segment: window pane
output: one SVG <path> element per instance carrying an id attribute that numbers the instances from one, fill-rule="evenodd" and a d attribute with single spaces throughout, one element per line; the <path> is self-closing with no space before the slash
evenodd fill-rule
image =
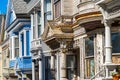
<path id="1" fill-rule="evenodd" d="M 61 1 L 59 1 L 55 3 L 55 18 L 59 17 L 61 14 Z"/>
<path id="2" fill-rule="evenodd" d="M 85 39 L 85 44 L 86 56 L 93 56 L 94 54 L 94 44 L 93 37 L 90 37 Z"/>
<path id="3" fill-rule="evenodd" d="M 117 33 L 112 33 L 112 53 L 120 53 L 120 42 L 117 41 L 120 41 L 120 32 Z"/>
<path id="4" fill-rule="evenodd" d="M 90 59 L 86 59 L 86 66 L 87 72 L 86 77 L 89 78 L 93 76 L 94 76 L 94 58 L 88 58 Z"/>
<path id="5" fill-rule="evenodd" d="M 76 56 L 74 55 L 67 55 L 66 58 L 66 64 L 67 74 L 67 78 L 68 80 L 72 80 L 76 71 L 76 66 L 77 68 L 76 64 L 77 66 L 76 62 L 77 64 L 76 60 Z"/>
<path id="6" fill-rule="evenodd" d="M 67 67 L 71 68 L 75 68 L 75 64 L 76 66 L 75 62 L 76 64 L 75 56 L 69 55 L 67 55 Z"/>
<path id="7" fill-rule="evenodd" d="M 50 67 L 50 55 L 49 57 L 45 57 L 45 77 L 46 75 L 45 80 L 49 80 L 51 76 L 50 72 L 51 74 L 50 70 L 51 72 Z"/>
<path id="8" fill-rule="evenodd" d="M 15 47 L 19 47 L 19 39 L 17 38 L 15 38 Z"/>
<path id="9" fill-rule="evenodd" d="M 51 0 L 45 0 L 45 13 L 49 11 L 51 11 Z"/>
<path id="10" fill-rule="evenodd" d="M 38 37 L 40 37 L 41 31 L 41 25 L 38 25 Z"/>
<path id="11" fill-rule="evenodd" d="M 15 57 L 19 57 L 19 48 L 15 48 Z"/>
<path id="12" fill-rule="evenodd" d="M 39 25 L 41 22 L 41 13 L 42 12 L 38 11 L 38 17 L 37 15 L 38 23 Z"/>

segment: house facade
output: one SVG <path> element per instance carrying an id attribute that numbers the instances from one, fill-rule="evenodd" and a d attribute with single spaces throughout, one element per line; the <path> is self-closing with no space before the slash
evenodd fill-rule
<path id="1" fill-rule="evenodd" d="M 5 22 L 5 15 L 1 14 L 3 15 L 0 15 L 0 29 L 1 27 L 0 34 L 0 44 L 2 44 L 4 36 L 4 32 Z M 0 69 L 0 79 L 3 80 L 3 72 L 4 74 L 3 67 L 3 53 L 4 55 L 3 51 L 2 53 L 3 49 L 2 45 L 0 45 L 0 66 L 1 64 Z"/>
<path id="2" fill-rule="evenodd" d="M 50 74 L 50 49 L 41 39 L 41 34 L 43 33 L 45 25 L 46 25 L 47 20 L 52 20 L 53 18 L 52 0 L 30 0 L 30 1 L 27 6 L 28 13 L 30 14 L 31 18 L 31 36 L 32 34 L 31 39 L 31 49 L 30 49 L 32 56 L 32 80 L 46 80 L 50 79 L 51 75 Z"/>
<path id="3" fill-rule="evenodd" d="M 43 33 L 42 36 L 42 40 L 50 47 L 51 51 L 51 57 L 50 61 L 51 67 L 51 78 L 59 80 L 111 80 L 112 78 L 112 73 L 117 72 L 117 68 L 119 65 L 119 36 L 119 5 L 120 5 L 118 0 L 113 1 L 111 0 L 71 0 L 67 1 L 63 0 L 54 0 L 53 3 L 53 11 L 54 13 L 53 20 L 48 20 Z"/>
<path id="4" fill-rule="evenodd" d="M 117 74 L 117 70 L 120 65 L 120 47 L 119 43 L 120 35 L 120 23 L 119 19 L 120 15 L 119 14 L 120 4 L 119 0 L 9 0 L 8 8 L 6 17 L 5 34 L 6 39 L 2 45 L 3 63 L 6 65 L 3 64 L 3 76 L 5 80 L 9 79 L 11 80 L 15 79 L 24 80 L 112 80 L 113 73 Z M 6 74 L 4 70 L 9 72 Z"/>
<path id="5" fill-rule="evenodd" d="M 30 46 L 31 38 L 30 39 L 31 35 L 30 33 L 31 33 L 30 17 L 31 16 L 27 15 L 27 11 L 26 10 L 27 6 L 27 2 L 23 0 L 9 0 L 8 2 L 6 18 L 5 27 L 5 36 L 7 40 L 8 41 L 4 41 L 9 45 L 6 50 L 6 51 L 3 50 L 4 54 L 5 52 L 7 53 L 3 55 L 4 60 L 7 60 L 6 62 L 7 62 L 6 64 L 5 61 L 3 61 L 3 62 L 7 68 L 2 69 L 8 71 L 8 73 L 9 74 L 5 75 L 5 79 L 3 80 L 27 80 L 25 79 L 30 80 L 32 80 L 32 62 L 30 50 L 31 44 Z M 3 47 L 4 49 L 4 46 Z"/>

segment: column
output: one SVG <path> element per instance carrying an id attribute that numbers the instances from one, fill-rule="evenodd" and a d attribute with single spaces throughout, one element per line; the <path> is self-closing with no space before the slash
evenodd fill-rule
<path id="1" fill-rule="evenodd" d="M 35 60 L 33 58 L 32 63 L 32 80 L 35 80 L 35 63 L 34 65 Z"/>
<path id="2" fill-rule="evenodd" d="M 66 47 L 66 43 L 62 43 L 61 45 L 60 54 L 61 55 L 60 58 L 60 80 L 67 80 L 66 77 L 66 54 L 67 50 Z"/>
<path id="3" fill-rule="evenodd" d="M 40 3 L 41 7 L 41 35 L 44 31 L 44 0 L 41 0 L 41 5 Z"/>
<path id="4" fill-rule="evenodd" d="M 57 57 L 57 61 L 56 65 L 57 64 L 56 69 L 57 73 L 56 71 L 57 77 L 56 75 L 56 80 L 60 80 L 60 56 L 58 51 L 56 57 Z"/>
<path id="5" fill-rule="evenodd" d="M 25 29 L 23 33 L 24 35 L 24 56 L 27 56 L 26 51 L 26 31 Z"/>
<path id="6" fill-rule="evenodd" d="M 111 39 L 111 25 L 110 21 L 104 21 L 105 31 L 105 55 L 106 53 L 105 58 L 105 64 L 113 63 L 112 62 L 112 52 Z"/>
<path id="7" fill-rule="evenodd" d="M 33 15 L 34 16 L 32 12 L 31 17 L 31 31 L 30 29 L 31 35 L 31 39 L 29 40 L 33 41 L 33 35 L 34 37 L 33 32 L 33 28 L 34 24 L 33 23 L 34 19 Z"/>
<path id="8" fill-rule="evenodd" d="M 54 56 L 55 52 L 53 51 L 51 51 L 51 79 L 54 80 L 55 80 L 55 57 Z"/>
<path id="9" fill-rule="evenodd" d="M 39 60 L 38 58 L 39 62 L 39 80 L 43 80 L 42 73 L 43 75 L 42 68 L 42 58 L 41 51 L 39 51 Z"/>

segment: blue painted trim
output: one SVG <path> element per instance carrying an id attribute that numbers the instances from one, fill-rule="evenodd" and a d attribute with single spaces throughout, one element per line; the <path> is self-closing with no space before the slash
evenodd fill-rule
<path id="1" fill-rule="evenodd" d="M 21 36 L 21 40 L 22 46 L 22 56 L 24 56 L 24 34 L 22 32 Z"/>
<path id="2" fill-rule="evenodd" d="M 9 64 L 9 68 L 13 68 L 15 64 L 15 61 L 17 60 L 10 60 Z"/>
<path id="3" fill-rule="evenodd" d="M 16 68 L 20 69 L 31 69 L 32 67 L 32 61 L 31 57 L 23 57 L 21 58 L 17 58 L 18 67 Z M 23 71 L 24 71 L 25 70 L 23 70 Z"/>
<path id="4" fill-rule="evenodd" d="M 30 34 L 29 36 L 29 31 L 26 31 L 26 52 L 27 56 L 30 56 L 30 36 L 29 38 Z"/>
<path id="5" fill-rule="evenodd" d="M 27 23 L 25 22 L 30 22 L 30 20 L 22 20 L 16 19 L 5 29 L 6 31 L 9 27 L 11 28 L 7 31 L 9 32 L 15 27 L 17 27 L 15 26 L 19 23 L 25 23 L 23 22 Z M 13 26 L 11 26 L 14 22 L 15 24 Z M 29 23 L 28 25 L 30 25 Z M 17 22 L 17 20 L 18 20 L 18 21 Z M 15 22 L 16 22 L 17 23 L 15 23 Z"/>

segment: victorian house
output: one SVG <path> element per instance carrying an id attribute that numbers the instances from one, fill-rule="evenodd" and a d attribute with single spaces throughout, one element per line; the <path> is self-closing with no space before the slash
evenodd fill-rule
<path id="1" fill-rule="evenodd" d="M 118 73 L 118 71 L 120 64 L 120 47 L 119 43 L 120 35 L 120 27 L 119 29 L 120 24 L 119 20 L 120 14 L 120 0 L 9 0 L 7 13 L 6 17 L 5 34 L 5 39 L 1 45 L 2 45 L 3 69 L 3 75 L 4 79 L 8 79 L 13 80 L 13 79 L 26 80 L 80 80 L 111 80 L 113 75 Z"/>
<path id="2" fill-rule="evenodd" d="M 49 47 L 51 49 L 50 54 L 50 71 L 51 79 L 62 80 L 111 80 L 114 73 L 117 73 L 120 63 L 119 55 L 120 51 L 119 38 L 120 31 L 119 30 L 119 24 L 120 26 L 119 19 L 120 15 L 119 14 L 120 8 L 120 4 L 119 0 L 53 0 L 52 2 L 53 6 L 52 10 L 54 14 L 53 15 L 53 19 L 51 20 L 47 20 L 47 22 L 45 22 L 45 28 L 41 38 Z"/>
<path id="3" fill-rule="evenodd" d="M 51 14 L 53 14 L 52 7 L 53 9 L 52 4 L 52 0 L 30 0 L 30 1 L 27 6 L 27 10 L 31 17 L 31 36 L 32 34 L 31 39 L 31 49 L 30 49 L 32 56 L 32 80 L 49 80 L 51 76 L 50 73 L 50 49 L 41 39 L 41 34 L 43 33 L 47 20 L 51 20 L 53 19 L 53 15 Z"/>
<path id="4" fill-rule="evenodd" d="M 4 55 L 3 50 L 6 51 L 7 47 L 8 48 L 6 44 L 6 48 L 4 45 L 4 48 L 1 44 L 3 43 L 4 38 L 4 34 L 5 20 L 5 15 L 1 14 L 0 15 L 0 30 L 1 28 L 0 33 L 0 66 L 1 64 L 0 69 L 0 80 L 3 80 L 3 68 L 5 68 L 4 64 L 3 63 L 4 59 L 3 58 L 3 53 Z"/>
<path id="5" fill-rule="evenodd" d="M 31 29 L 30 22 L 30 18 L 28 14 L 27 16 L 27 10 L 26 12 L 27 7 L 27 3 L 29 2 L 22 0 L 8 0 L 7 12 L 6 16 L 5 29 L 4 27 L 5 33 L 5 39 L 2 44 L 3 52 L 2 50 L 3 64 L 3 72 L 4 80 L 27 80 L 25 79 L 29 80 L 33 80 L 31 79 L 32 77 L 32 62 L 30 50 L 30 45 L 31 47 L 30 42 L 31 38 L 30 33 Z"/>

